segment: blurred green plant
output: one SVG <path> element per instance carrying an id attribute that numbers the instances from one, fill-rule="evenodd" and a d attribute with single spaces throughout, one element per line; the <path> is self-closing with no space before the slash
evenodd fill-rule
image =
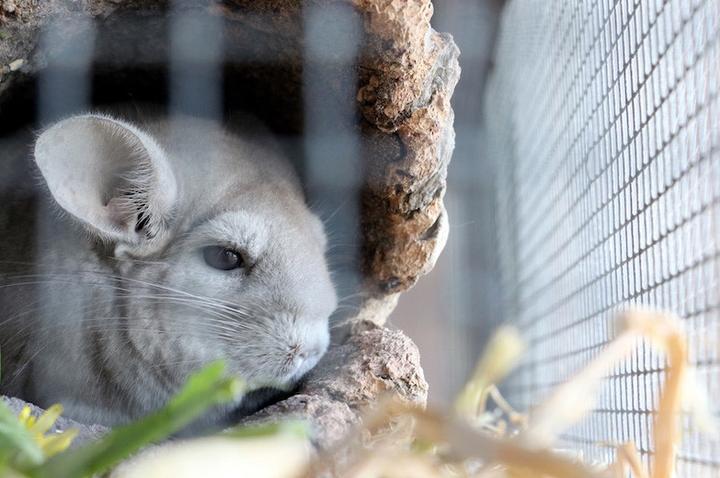
<path id="1" fill-rule="evenodd" d="M 55 478 L 71 478 L 88 477 L 105 472 L 145 446 L 159 441 L 182 429 L 211 407 L 237 399 L 246 389 L 245 383 L 235 378 L 227 377 L 225 363 L 219 361 L 210 364 L 190 377 L 182 389 L 164 408 L 136 422 L 116 428 L 99 440 L 80 447 L 63 451 L 67 448 L 77 432 L 70 430 L 54 435 L 44 435 L 52 426 L 62 410 L 59 406 L 52 407 L 37 419 L 30 415 L 30 409 L 24 410 L 16 417 L 4 403 L 0 401 L 0 477 Z M 243 433 L 236 429 L 233 433 Z"/>
<path id="2" fill-rule="evenodd" d="M 281 435 L 291 436 L 303 439 L 310 437 L 311 433 L 310 426 L 306 421 L 300 420 L 292 420 L 288 419 L 283 421 L 253 425 L 242 425 L 233 427 L 223 432 L 222 436 L 233 438 L 258 438 Z"/>
<path id="3" fill-rule="evenodd" d="M 0 402 L 0 476 L 6 476 L 6 471 L 15 468 L 20 469 L 34 465 L 38 465 L 44 461 L 44 457 L 40 445 L 33 438 L 31 433 L 15 415 L 9 409 L 4 402 Z"/>

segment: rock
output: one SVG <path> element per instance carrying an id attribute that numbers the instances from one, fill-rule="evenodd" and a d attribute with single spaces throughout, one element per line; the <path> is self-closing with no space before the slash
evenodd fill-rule
<path id="1" fill-rule="evenodd" d="M 2 4 L 2 7 L 4 11 L 8 13 L 12 13 L 15 12 L 16 6 L 15 0 L 4 0 Z"/>
<path id="2" fill-rule="evenodd" d="M 8 67 L 9 71 L 13 72 L 18 70 L 24 65 L 25 61 L 25 60 L 21 59 L 17 59 L 9 63 Z"/>
<path id="3" fill-rule="evenodd" d="M 285 418 L 305 419 L 311 424 L 314 431 L 314 444 L 321 449 L 326 448 L 348 433 L 352 426 L 359 423 L 361 416 L 382 396 L 391 395 L 407 402 L 423 406 L 427 400 L 428 386 L 423 376 L 418 349 L 412 341 L 400 331 L 388 329 L 368 321 L 355 323 L 351 332 L 343 343 L 332 347 L 317 367 L 312 372 L 297 394 L 283 401 L 266 408 L 246 419 L 245 423 L 281 420 Z"/>
<path id="4" fill-rule="evenodd" d="M 420 365 L 419 351 L 413 342 L 400 331 L 386 328 L 370 322 L 359 322 L 354 324 L 351 333 L 343 344 L 332 347 L 311 375 L 303 389 L 304 393 L 340 400 L 356 412 L 362 412 L 368 405 L 373 403 L 383 394 L 393 394 L 406 401 L 421 405 L 427 400 L 428 387 Z"/>
<path id="5" fill-rule="evenodd" d="M 323 396 L 305 394 L 301 392 L 285 400 L 265 408 L 254 415 L 245 419 L 242 423 L 251 424 L 273 423 L 285 419 L 306 420 L 310 425 L 312 434 L 311 439 L 314 445 L 319 449 L 324 449 L 341 439 L 359 422 L 357 414 L 344 402 Z"/>

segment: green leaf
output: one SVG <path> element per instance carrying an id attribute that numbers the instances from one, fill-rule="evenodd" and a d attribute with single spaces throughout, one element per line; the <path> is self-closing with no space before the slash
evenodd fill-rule
<path id="1" fill-rule="evenodd" d="M 181 429 L 198 417 L 210 407 L 236 399 L 244 390 L 244 385 L 239 380 L 226 377 L 224 362 L 214 362 L 190 377 L 181 391 L 162 409 L 136 422 L 114 429 L 103 438 L 86 446 L 59 454 L 29 472 L 32 477 L 72 478 L 85 477 L 104 472 L 145 446 L 165 438 Z"/>
<path id="2" fill-rule="evenodd" d="M 26 466 L 38 465 L 43 462 L 44 457 L 39 445 L 34 441 L 29 431 L 19 422 L 17 418 L 1 399 L 0 401 L 0 462 L 6 462 L 15 463 Z"/>
<path id="3" fill-rule="evenodd" d="M 247 438 L 254 438 L 279 435 L 288 435 L 300 438 L 308 438 L 310 435 L 310 429 L 307 422 L 300 420 L 287 420 L 285 421 L 256 425 L 237 426 L 229 429 L 223 433 L 223 436 L 242 439 Z"/>
<path id="4" fill-rule="evenodd" d="M 30 432 L 20 422 L 17 417 L 0 398 L 0 477 L 4 478 L 17 477 L 21 475 L 8 467 L 13 466 L 18 466 L 22 467 L 38 465 L 43 461 L 44 457 L 41 448 L 33 438 Z"/>

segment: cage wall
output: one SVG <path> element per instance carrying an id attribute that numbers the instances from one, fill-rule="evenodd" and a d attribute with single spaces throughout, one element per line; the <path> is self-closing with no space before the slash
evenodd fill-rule
<path id="1" fill-rule="evenodd" d="M 498 237 L 505 321 L 518 325 L 528 342 L 528 352 L 504 390 L 511 402 L 522 409 L 530 408 L 597 354 L 610 338 L 616 308 L 629 304 L 646 304 L 674 311 L 682 318 L 690 341 L 691 360 L 699 380 L 713 398 L 720 393 L 720 107 L 717 96 L 720 79 L 720 3 L 715 0 L 619 0 L 585 1 L 515 0 L 505 5 L 496 55 L 496 65 L 487 90 L 485 116 L 488 132 L 488 153 L 498 170 Z M 662 358 L 643 343 L 635 354 L 608 374 L 592 414 L 562 437 L 562 446 L 581 450 L 587 458 L 606 461 L 614 458 L 612 444 L 635 441 L 646 463 L 654 448 L 648 436 L 666 364 Z M 683 439 L 677 462 L 678 476 L 716 476 L 720 467 L 720 441 L 695 433 L 688 416 L 683 416 Z"/>

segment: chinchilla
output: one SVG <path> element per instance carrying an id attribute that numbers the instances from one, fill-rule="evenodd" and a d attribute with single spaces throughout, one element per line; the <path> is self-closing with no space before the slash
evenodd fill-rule
<path id="1" fill-rule="evenodd" d="M 6 201 L 4 208 L 15 209 L 0 215 L 2 280 L 0 285 L 2 373 L 0 393 L 19 397 L 44 407 L 61 402 L 67 416 L 81 422 L 115 425 L 143 416 L 165 404 L 193 371 L 214 360 L 224 359 L 230 373 L 263 390 L 210 413 L 198 423 L 218 425 L 258 406 L 251 397 L 265 397 L 270 389 L 289 389 L 318 362 L 329 344 L 328 320 L 336 305 L 336 295 L 325 258 L 326 235 L 321 220 L 307 208 L 298 178 L 268 134 L 244 119 L 245 126 L 231 130 L 212 121 L 185 117 L 129 120 L 116 115 L 85 114 L 66 118 L 41 131 L 34 144 L 33 190 L 37 191 L 31 203 Z"/>

